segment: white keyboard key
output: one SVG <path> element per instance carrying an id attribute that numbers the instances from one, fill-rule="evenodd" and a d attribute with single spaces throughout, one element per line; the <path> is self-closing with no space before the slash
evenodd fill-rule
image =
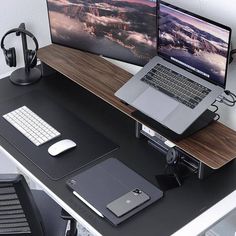
<path id="1" fill-rule="evenodd" d="M 27 107 L 23 106 L 15 110 L 4 115 L 3 114 L 3 118 L 7 121 L 26 137 L 37 146 L 38 146 L 47 142 L 52 139 L 57 137 L 60 136 L 60 133 L 41 118 Z"/>

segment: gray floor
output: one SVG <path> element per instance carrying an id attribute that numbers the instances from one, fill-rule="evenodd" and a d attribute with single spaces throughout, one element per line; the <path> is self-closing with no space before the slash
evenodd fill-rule
<path id="1" fill-rule="evenodd" d="M 31 180 L 30 179 L 30 178 L 21 172 L 15 165 L 5 154 L 0 151 L 0 164 L 1 162 L 0 169 L 0 174 L 7 174 L 18 173 L 23 174 L 27 182 L 31 189 L 42 189 Z"/>
<path id="2" fill-rule="evenodd" d="M 236 209 L 234 209 L 222 219 L 205 232 L 199 236 L 235 236 L 236 234 L 236 223 L 235 225 L 236 219 Z"/>
<path id="3" fill-rule="evenodd" d="M 0 172 L 1 174 L 12 173 L 18 173 L 18 171 L 14 164 L 15 163 L 12 163 L 0 150 Z"/>

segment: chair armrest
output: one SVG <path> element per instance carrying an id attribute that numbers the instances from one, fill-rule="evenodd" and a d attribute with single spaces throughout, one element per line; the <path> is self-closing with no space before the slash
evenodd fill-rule
<path id="1" fill-rule="evenodd" d="M 62 208 L 61 213 L 61 217 L 62 219 L 70 221 L 69 222 L 69 228 L 66 233 L 66 236 L 76 236 L 77 234 L 77 229 L 76 220 L 66 211 Z"/>

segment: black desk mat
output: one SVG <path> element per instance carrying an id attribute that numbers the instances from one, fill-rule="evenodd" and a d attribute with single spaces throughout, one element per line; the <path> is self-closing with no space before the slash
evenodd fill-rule
<path id="1" fill-rule="evenodd" d="M 26 157 L 38 167 L 50 178 L 54 180 L 57 180 L 75 171 L 97 159 L 102 157 L 118 148 L 116 144 L 81 120 L 74 114 L 61 106 L 45 95 L 43 91 L 35 90 L 7 101 L 0 104 L 0 135 L 6 139 Z M 36 146 L 4 119 L 2 115 L 24 105 L 28 107 L 48 123 L 60 132 L 60 136 L 40 146 Z M 77 147 L 61 154 L 56 157 L 49 156 L 47 149 L 56 142 L 63 139 L 70 139 L 77 143 Z"/>

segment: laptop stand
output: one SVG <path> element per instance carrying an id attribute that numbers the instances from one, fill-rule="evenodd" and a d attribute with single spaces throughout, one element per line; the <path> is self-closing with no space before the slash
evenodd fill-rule
<path id="1" fill-rule="evenodd" d="M 214 171 L 210 168 L 206 164 L 194 157 L 189 153 L 186 152 L 178 146 L 178 142 L 180 142 L 186 138 L 191 136 L 195 134 L 209 125 L 215 120 L 216 114 L 210 110 L 206 110 L 184 133 L 180 135 L 176 133 L 165 127 L 156 121 L 149 117 L 148 117 L 139 111 L 134 111 L 131 115 L 142 123 L 136 122 L 136 128 L 135 133 L 137 138 L 140 138 L 141 134 L 147 138 L 148 138 L 148 143 L 153 147 L 164 154 L 166 154 L 171 147 L 167 146 L 160 136 L 164 136 L 164 139 L 172 141 L 177 143 L 177 147 L 173 142 L 173 148 L 178 152 L 178 156 L 181 157 L 181 162 L 188 168 L 191 173 L 196 173 L 199 179 L 203 179 Z M 145 132 L 142 128 L 142 124 L 146 124 L 154 130 L 158 130 L 158 133 L 155 133 L 154 137 Z M 166 188 L 166 175 L 161 175 L 157 178 L 163 182 L 163 186 L 165 186 L 163 190 Z"/>
<path id="2" fill-rule="evenodd" d="M 149 127 L 154 129 L 159 131 L 157 132 L 166 138 L 175 141 L 179 141 L 190 136 L 200 130 L 206 127 L 212 122 L 213 122 L 216 115 L 215 113 L 209 110 L 207 110 L 181 135 L 176 133 L 173 131 L 165 127 L 161 124 L 155 120 L 147 116 L 141 112 L 137 110 L 132 113 L 133 117 L 138 120 L 143 124 L 148 124 Z"/>

